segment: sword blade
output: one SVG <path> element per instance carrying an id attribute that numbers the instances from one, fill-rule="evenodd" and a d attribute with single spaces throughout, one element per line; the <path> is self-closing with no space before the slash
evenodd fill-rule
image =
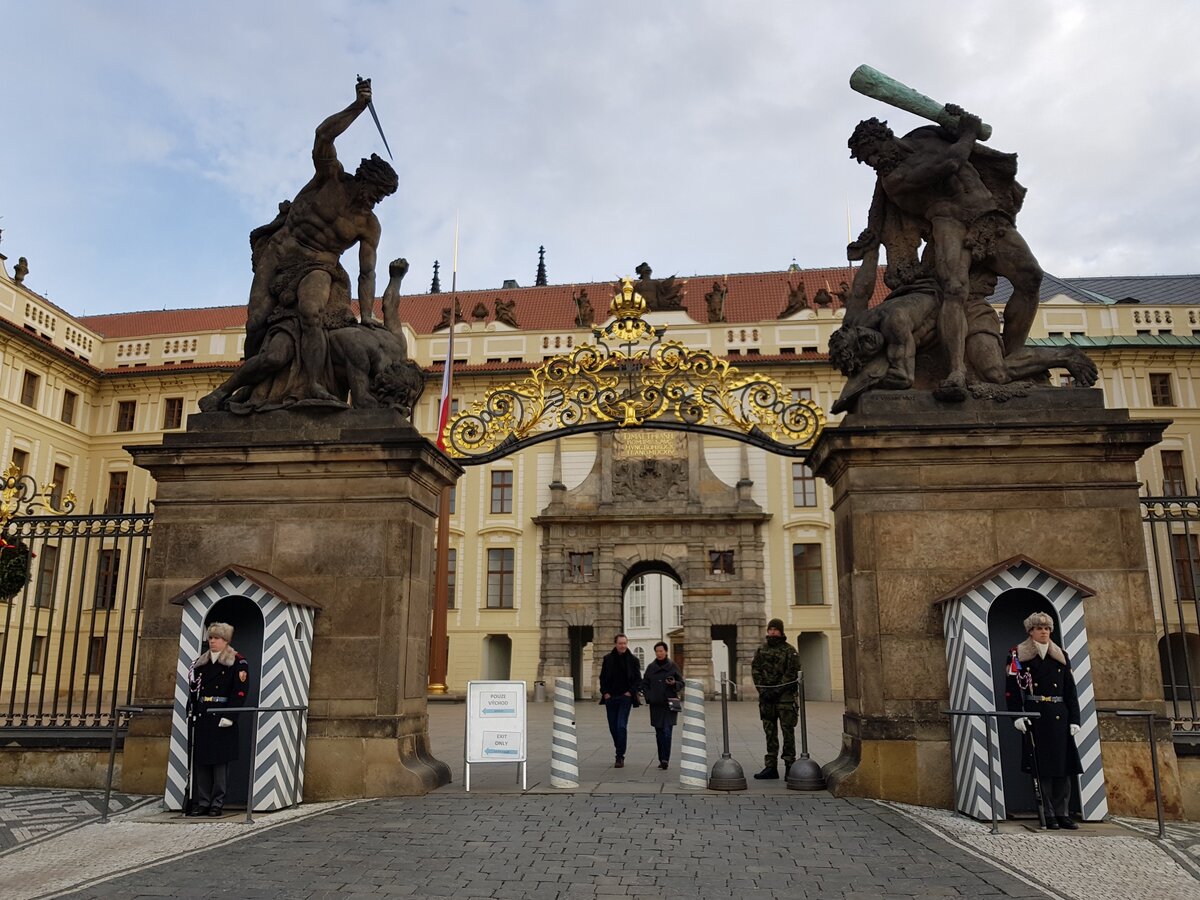
<path id="1" fill-rule="evenodd" d="M 391 160 L 395 161 L 380 123 L 373 101 L 367 105 L 375 124 Z"/>

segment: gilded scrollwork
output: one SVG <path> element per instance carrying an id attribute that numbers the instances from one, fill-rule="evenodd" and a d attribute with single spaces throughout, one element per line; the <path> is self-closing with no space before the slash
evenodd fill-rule
<path id="1" fill-rule="evenodd" d="M 482 399 L 448 420 L 443 438 L 451 455 L 469 463 L 487 461 L 564 430 L 604 430 L 608 428 L 645 427 L 675 428 L 723 433 L 788 455 L 803 455 L 825 424 L 824 412 L 809 400 L 792 399 L 781 383 L 767 376 L 743 373 L 711 352 L 664 339 L 666 327 L 652 325 L 643 318 L 647 305 L 626 278 L 610 306 L 611 321 L 603 327 L 593 327 L 594 343 L 577 347 L 572 353 L 550 358 L 521 381 L 493 389 Z"/>

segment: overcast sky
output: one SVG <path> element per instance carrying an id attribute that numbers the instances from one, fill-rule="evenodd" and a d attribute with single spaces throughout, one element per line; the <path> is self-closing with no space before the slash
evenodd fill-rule
<path id="1" fill-rule="evenodd" d="M 308 180 L 314 126 L 353 99 L 356 73 L 372 77 L 377 111 L 394 153 L 401 189 L 377 208 L 383 227 L 381 260 L 403 255 L 413 264 L 405 293 L 427 290 L 435 257 L 449 288 L 455 211 L 460 215 L 459 287 L 473 289 L 532 283 L 542 243 L 553 284 L 614 279 L 648 259 L 658 276 L 742 272 L 841 265 L 848 232 L 864 226 L 874 175 L 848 158 L 845 141 L 858 119 L 877 114 L 903 132 L 923 122 L 850 91 L 848 76 L 866 62 L 942 102 L 958 102 L 994 126 L 991 146 L 1020 153 L 1020 179 L 1030 190 L 1018 225 L 1046 270 L 1059 276 L 1196 273 L 1200 235 L 1200 5 L 1186 2 L 856 2 L 483 2 L 67 2 L 9 3 L 0 62 L 0 225 L 10 273 L 19 256 L 29 257 L 28 285 L 75 314 L 242 303 L 250 281 L 247 235 Z M 339 156 L 351 170 L 362 155 L 385 151 L 366 114 L 338 141 Z"/>

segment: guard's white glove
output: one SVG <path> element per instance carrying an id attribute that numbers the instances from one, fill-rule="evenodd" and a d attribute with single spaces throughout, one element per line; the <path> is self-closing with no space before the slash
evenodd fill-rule
<path id="1" fill-rule="evenodd" d="M 1071 724 L 1069 727 L 1070 736 L 1075 737 L 1073 736 L 1077 735 L 1081 728 L 1081 726 L 1077 724 Z"/>
<path id="2" fill-rule="evenodd" d="M 225 728 L 230 727 L 234 724 L 233 721 L 225 717 L 221 717 L 218 722 L 218 728 Z"/>
<path id="3" fill-rule="evenodd" d="M 1016 729 L 1023 734 L 1025 734 L 1030 723 L 1029 718 L 1016 718 L 1013 723 Z"/>

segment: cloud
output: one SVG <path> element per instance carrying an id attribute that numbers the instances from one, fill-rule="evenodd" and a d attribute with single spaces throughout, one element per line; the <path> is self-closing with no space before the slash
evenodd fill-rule
<path id="1" fill-rule="evenodd" d="M 8 127 L 0 151 L 3 252 L 30 257 L 29 283 L 73 311 L 243 302 L 248 276 L 246 235 L 311 176 L 309 150 L 316 123 L 352 100 L 355 73 L 373 77 L 378 111 L 395 155 L 401 190 L 379 207 L 385 256 L 405 255 L 413 262 L 412 288 L 426 288 L 435 257 L 449 270 L 455 210 L 461 214 L 460 286 L 497 286 L 508 276 L 529 284 L 543 243 L 552 280 L 570 282 L 613 278 L 647 258 L 658 272 L 688 275 L 841 263 L 847 231 L 861 229 L 871 193 L 872 173 L 848 159 L 844 141 L 858 118 L 878 114 L 903 131 L 921 122 L 848 90 L 849 71 L 865 61 L 941 101 L 959 102 L 995 125 L 995 146 L 1020 153 L 1022 181 L 1031 189 L 1019 225 L 1046 269 L 1060 275 L 1178 272 L 1194 269 L 1200 126 L 1189 112 L 1200 63 L 1194 54 L 1200 11 L 1185 2 L 1157 3 L 1153 14 L 1118 3 L 895 4 L 869 1 L 853 7 L 765 0 L 750 6 L 713 2 L 683 4 L 514 2 L 329 3 L 25 4 L 7 17 L 12 40 L 0 65 Z M 338 140 L 347 166 L 382 146 L 366 116 Z"/>

